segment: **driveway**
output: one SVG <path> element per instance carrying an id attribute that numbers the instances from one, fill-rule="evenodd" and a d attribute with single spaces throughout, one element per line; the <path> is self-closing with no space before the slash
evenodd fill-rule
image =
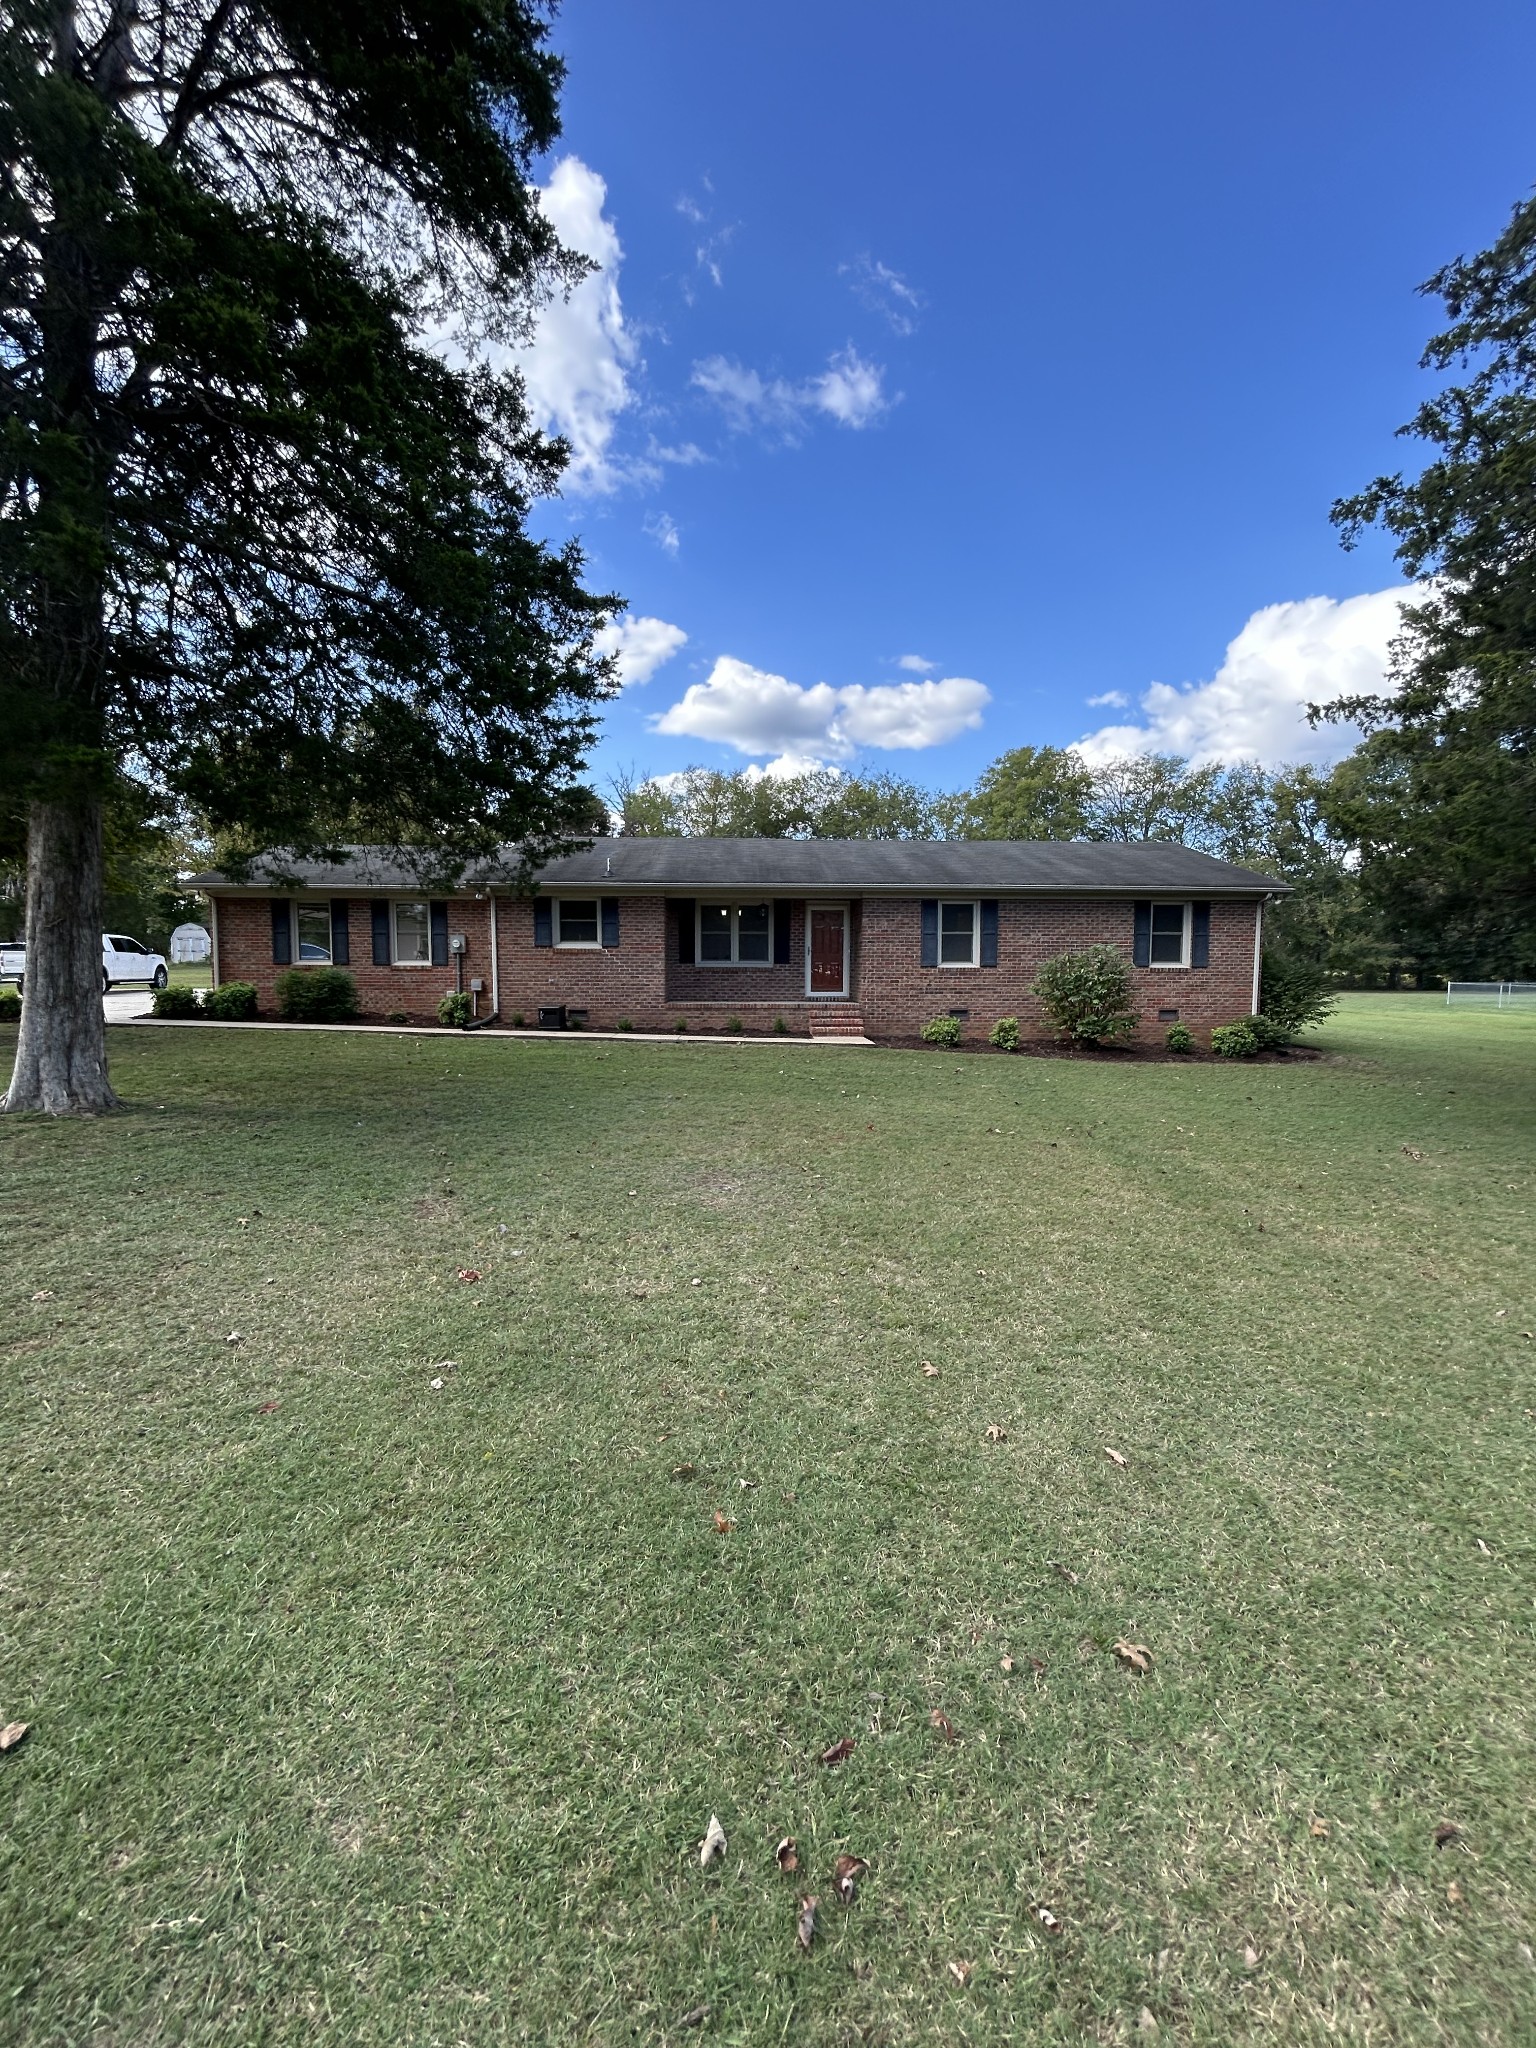
<path id="1" fill-rule="evenodd" d="M 103 997 L 105 1019 L 109 1023 L 126 1021 L 149 1013 L 151 1005 L 151 991 L 147 988 L 115 989 Z"/>

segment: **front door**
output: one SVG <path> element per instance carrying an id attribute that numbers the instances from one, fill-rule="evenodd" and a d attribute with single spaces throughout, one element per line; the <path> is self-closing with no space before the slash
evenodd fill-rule
<path id="1" fill-rule="evenodd" d="M 808 966 L 807 991 L 813 995 L 843 995 L 845 991 L 846 925 L 847 912 L 844 905 L 824 906 L 812 904 L 809 909 Z"/>

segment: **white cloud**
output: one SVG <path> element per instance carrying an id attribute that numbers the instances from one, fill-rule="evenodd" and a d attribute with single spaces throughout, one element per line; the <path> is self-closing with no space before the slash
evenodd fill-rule
<path id="1" fill-rule="evenodd" d="M 937 664 L 915 653 L 900 655 L 895 665 L 906 672 L 923 675 L 930 673 Z"/>
<path id="2" fill-rule="evenodd" d="M 1129 708 L 1130 700 L 1127 694 L 1118 690 L 1111 690 L 1090 697 L 1085 700 L 1090 708 L 1105 707 Z"/>
<path id="3" fill-rule="evenodd" d="M 692 385 L 720 405 L 733 429 L 740 431 L 766 426 L 793 440 L 809 416 L 820 411 L 844 426 L 859 430 L 880 416 L 893 402 L 883 393 L 884 367 L 865 361 L 851 345 L 830 357 L 826 371 L 796 383 L 781 378 L 765 379 L 759 372 L 721 355 L 709 356 L 693 364 Z"/>
<path id="4" fill-rule="evenodd" d="M 923 297 L 900 273 L 865 253 L 850 263 L 840 266 L 840 274 L 850 277 L 850 288 L 865 306 L 882 314 L 896 335 L 907 337 L 915 331 L 917 314 L 925 304 Z"/>
<path id="5" fill-rule="evenodd" d="M 606 186 L 602 177 L 573 155 L 560 160 L 539 195 L 541 207 L 564 245 L 593 259 L 601 267 L 583 279 L 566 298 L 558 297 L 538 315 L 532 344 L 515 352 L 536 421 L 547 431 L 564 435 L 574 451 L 565 479 L 568 487 L 605 493 L 624 481 L 624 469 L 611 456 L 617 417 L 635 402 L 630 377 L 638 358 L 637 344 L 626 328 L 618 284 L 622 248 L 613 222 L 605 216 Z"/>
<path id="6" fill-rule="evenodd" d="M 1221 666 L 1211 680 L 1178 688 L 1155 682 L 1140 698 L 1143 723 L 1104 726 L 1077 743 L 1090 763 L 1135 753 L 1170 751 L 1198 763 L 1255 760 L 1269 767 L 1285 762 L 1327 763 L 1350 751 L 1360 735 L 1351 727 L 1331 724 L 1309 727 L 1305 707 L 1347 695 L 1379 692 L 1384 686 L 1391 642 L 1401 629 L 1401 607 L 1419 594 L 1414 586 L 1403 586 L 1342 600 L 1317 597 L 1274 604 L 1255 612 L 1229 644 Z"/>
<path id="7" fill-rule="evenodd" d="M 674 556 L 680 551 L 680 532 L 674 520 L 664 511 L 660 511 L 646 518 L 642 530 L 666 552 Z"/>
<path id="8" fill-rule="evenodd" d="M 594 645 L 599 655 L 617 655 L 621 683 L 626 686 L 643 684 L 686 643 L 688 637 L 684 629 L 653 616 L 620 616 L 602 629 L 594 636 Z"/>
<path id="9" fill-rule="evenodd" d="M 689 686 L 684 696 L 653 721 L 657 733 L 690 736 L 726 745 L 745 755 L 785 755 L 821 759 L 847 758 L 861 746 L 892 750 L 914 750 L 939 745 L 978 725 L 991 694 L 977 680 L 958 678 L 865 687 L 801 686 L 730 656 L 720 656 L 705 682 Z"/>

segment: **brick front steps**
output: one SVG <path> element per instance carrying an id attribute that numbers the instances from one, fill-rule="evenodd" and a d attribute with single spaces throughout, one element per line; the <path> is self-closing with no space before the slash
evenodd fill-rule
<path id="1" fill-rule="evenodd" d="M 811 1005 L 808 1015 L 808 1028 L 812 1038 L 868 1040 L 858 1005 L 848 1001 L 836 1000 Z"/>

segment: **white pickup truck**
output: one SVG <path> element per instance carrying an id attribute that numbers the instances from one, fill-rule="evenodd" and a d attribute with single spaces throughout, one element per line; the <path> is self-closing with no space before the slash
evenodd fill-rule
<path id="1" fill-rule="evenodd" d="M 158 989 L 167 985 L 168 969 L 164 956 L 152 952 L 130 936 L 119 934 L 104 934 L 102 940 L 102 984 L 104 994 L 120 983 L 141 982 Z M 24 984 L 26 953 L 24 941 L 0 945 L 0 984 L 14 981 L 19 992 Z"/>

